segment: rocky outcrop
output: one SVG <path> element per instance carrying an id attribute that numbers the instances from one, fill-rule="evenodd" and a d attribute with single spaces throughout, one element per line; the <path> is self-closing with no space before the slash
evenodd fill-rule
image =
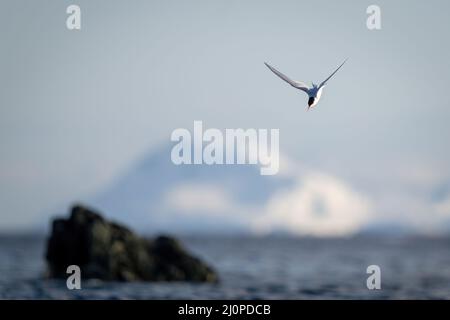
<path id="1" fill-rule="evenodd" d="M 160 236 L 151 240 L 140 237 L 125 227 L 106 220 L 98 213 L 81 206 L 73 206 L 69 219 L 54 219 L 52 226 L 52 231 L 48 240 L 46 258 L 48 265 L 48 273 L 50 277 L 59 278 L 67 278 L 66 270 L 69 265 L 78 265 L 81 270 L 82 278 L 94 278 L 109 281 L 178 281 L 215 282 L 218 278 L 215 272 L 207 265 L 187 252 L 176 239 L 166 236 Z"/>

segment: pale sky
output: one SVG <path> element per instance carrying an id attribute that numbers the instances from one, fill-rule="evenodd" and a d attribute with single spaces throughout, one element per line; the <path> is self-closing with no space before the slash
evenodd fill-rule
<path id="1" fill-rule="evenodd" d="M 32 228 L 41 217 L 65 208 L 75 199 L 82 199 L 100 192 L 143 156 L 158 146 L 169 144 L 171 131 L 180 127 L 191 129 L 195 120 L 202 120 L 208 128 L 280 128 L 280 146 L 282 153 L 306 165 L 340 178 L 372 197 L 381 216 L 395 214 L 401 220 L 415 214 L 424 216 L 438 204 L 433 202 L 434 192 L 450 184 L 450 149 L 448 145 L 450 134 L 450 97 L 446 93 L 450 78 L 449 1 L 375 1 L 381 8 L 382 30 L 371 31 L 366 28 L 366 9 L 374 1 L 131 1 L 32 1 L 2 0 L 0 14 L 0 147 L 0 231 Z M 348 62 L 330 82 L 317 108 L 306 114 L 307 97 L 276 78 L 262 63 L 267 61 L 292 78 L 310 83 L 322 81 L 348 56 Z M 74 2 L 82 8 L 82 29 L 70 32 L 66 27 L 66 7 Z M 450 216 L 450 205 L 442 213 Z"/>

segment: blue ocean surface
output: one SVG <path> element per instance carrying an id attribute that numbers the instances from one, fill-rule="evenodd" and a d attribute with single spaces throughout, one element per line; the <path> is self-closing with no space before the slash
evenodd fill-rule
<path id="1" fill-rule="evenodd" d="M 181 237 L 182 242 L 189 250 L 207 262 L 219 272 L 220 280 L 219 284 L 165 283 L 133 283 L 103 282 L 96 280 L 82 280 L 82 290 L 68 290 L 64 280 L 50 280 L 45 278 L 45 237 L 28 235 L 16 236 L 0 236 L 0 299 L 7 299 L 450 299 L 450 238 L 393 237 L 358 237 L 342 239 L 291 238 L 287 237 L 217 237 L 213 236 Z M 367 290 L 366 282 L 368 275 L 365 271 L 369 265 L 378 265 L 381 269 L 381 290 Z"/>

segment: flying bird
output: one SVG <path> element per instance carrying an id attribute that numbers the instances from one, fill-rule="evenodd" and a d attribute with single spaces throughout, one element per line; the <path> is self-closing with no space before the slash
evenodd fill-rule
<path id="1" fill-rule="evenodd" d="M 347 60 L 347 58 L 333 73 L 318 85 L 312 83 L 311 88 L 304 83 L 299 81 L 292 80 L 282 73 L 277 70 L 269 64 L 265 62 L 265 65 L 274 73 L 283 80 L 285 81 L 295 88 L 303 91 L 308 94 L 309 99 L 308 100 L 308 106 L 307 110 L 316 105 L 319 101 L 322 94 L 323 89 L 326 84 L 328 80 L 330 80 L 339 69 L 344 65 Z"/>

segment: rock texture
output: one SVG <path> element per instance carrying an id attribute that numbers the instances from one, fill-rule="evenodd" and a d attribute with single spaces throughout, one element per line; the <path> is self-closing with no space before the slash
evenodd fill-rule
<path id="1" fill-rule="evenodd" d="M 54 219 L 52 227 L 52 232 L 48 240 L 46 257 L 48 265 L 48 273 L 50 277 L 59 278 L 67 278 L 66 268 L 70 265 L 78 265 L 81 269 L 82 278 L 94 278 L 109 281 L 177 281 L 216 282 L 218 278 L 216 273 L 207 265 L 187 252 L 175 238 L 164 236 L 160 236 L 153 240 L 145 239 L 136 235 L 124 226 L 105 220 L 100 214 L 82 206 L 73 206 L 69 219 Z"/>

